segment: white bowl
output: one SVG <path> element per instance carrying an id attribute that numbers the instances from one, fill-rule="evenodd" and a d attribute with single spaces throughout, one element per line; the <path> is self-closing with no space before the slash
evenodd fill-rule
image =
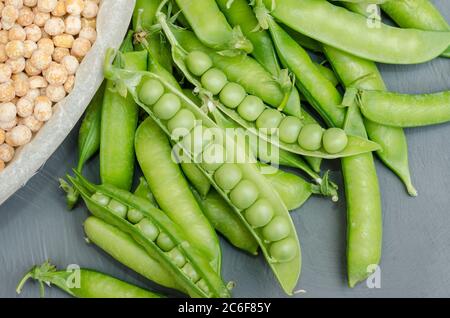
<path id="1" fill-rule="evenodd" d="M 0 174 L 0 205 L 26 183 L 48 159 L 63 141 L 79 120 L 103 80 L 103 65 L 106 49 L 111 47 L 116 48 L 121 44 L 129 25 L 136 0 L 102 0 L 97 20 L 97 39 L 91 50 L 81 64 L 76 76 L 76 81 L 73 91 L 62 101 L 53 107 L 54 112 L 52 117 L 33 138 L 31 142 L 25 146 L 17 149 L 15 157 Z"/>

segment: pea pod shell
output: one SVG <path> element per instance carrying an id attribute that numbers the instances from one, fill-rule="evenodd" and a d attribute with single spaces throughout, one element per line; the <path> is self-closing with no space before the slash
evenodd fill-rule
<path id="1" fill-rule="evenodd" d="M 307 0 L 298 1 L 294 0 L 264 0 L 266 7 L 271 8 L 274 1 L 274 7 L 270 14 L 290 27 L 314 39 L 352 54 L 366 59 L 388 64 L 414 64 L 428 61 L 438 56 L 446 50 L 450 44 L 450 32 L 443 32 L 423 31 L 412 29 L 402 29 L 393 27 L 380 23 L 380 27 L 371 27 L 367 22 L 367 18 L 325 1 Z"/>

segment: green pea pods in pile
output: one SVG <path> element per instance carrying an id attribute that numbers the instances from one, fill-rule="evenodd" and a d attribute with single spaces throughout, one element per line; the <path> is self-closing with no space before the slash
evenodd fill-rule
<path id="1" fill-rule="evenodd" d="M 162 298 L 161 295 L 148 291 L 120 280 L 109 276 L 99 272 L 87 269 L 75 269 L 72 271 L 57 271 L 56 267 L 47 262 L 39 266 L 34 266 L 24 277 L 17 288 L 17 293 L 21 293 L 22 288 L 28 279 L 36 280 L 40 283 L 41 293 L 41 297 L 44 297 L 44 283 L 50 286 L 52 284 L 56 286 L 70 295 L 79 298 Z"/>
<path id="2" fill-rule="evenodd" d="M 97 217 L 118 228 L 128 234 L 144 248 L 149 255 L 160 263 L 173 276 L 178 285 L 182 287 L 191 297 L 229 297 L 229 292 L 219 276 L 209 264 L 209 261 L 189 244 L 185 236 L 176 224 L 171 221 L 162 211 L 156 208 L 148 201 L 118 188 L 108 185 L 97 186 L 90 183 L 78 173 L 76 178 L 68 178 L 80 193 L 91 213 Z M 135 224 L 127 218 L 131 209 L 142 215 L 142 219 Z"/>
<path id="3" fill-rule="evenodd" d="M 200 139 L 193 142 L 200 144 L 201 156 L 204 160 L 199 166 L 215 188 L 229 204 L 251 232 L 284 290 L 290 295 L 296 285 L 300 272 L 301 257 L 300 247 L 295 228 L 287 210 L 277 193 L 273 191 L 271 187 L 260 173 L 257 166 L 251 163 L 243 150 L 230 138 L 189 99 L 159 76 L 148 72 L 131 72 L 108 66 L 104 70 L 107 77 L 116 79 L 128 88 L 128 92 L 132 95 L 137 103 L 142 107 L 167 135 L 172 137 L 176 136 L 184 138 L 185 143 L 190 140 L 196 121 L 200 121 L 197 127 L 201 126 L 216 131 L 218 143 L 211 144 Z M 151 101 L 157 99 L 152 97 L 159 95 L 159 100 L 164 93 L 164 89 L 180 99 L 180 107 L 172 108 L 172 105 L 161 114 L 156 104 L 151 105 Z M 220 177 L 225 171 L 219 172 L 222 165 L 233 170 L 235 188 L 230 192 L 229 184 Z M 149 96 L 147 90 L 142 91 L 142 87 L 147 85 L 158 86 L 154 81 L 158 81 L 165 88 L 156 95 Z M 183 142 L 185 151 L 193 159 L 198 158 L 194 151 Z M 218 160 L 214 153 L 217 149 L 222 149 L 221 155 L 226 154 L 226 165 L 223 156 Z M 235 163 L 236 156 L 249 163 Z M 223 146 L 222 142 L 226 142 L 227 146 Z M 238 149 L 236 154 L 233 149 Z"/>

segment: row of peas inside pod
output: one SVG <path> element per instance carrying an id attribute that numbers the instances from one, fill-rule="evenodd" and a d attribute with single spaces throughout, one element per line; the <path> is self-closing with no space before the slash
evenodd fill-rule
<path id="1" fill-rule="evenodd" d="M 326 130 L 317 124 L 303 124 L 299 118 L 292 116 L 287 116 L 275 109 L 267 107 L 259 97 L 252 95 L 248 95 L 243 87 L 237 83 L 229 82 L 226 75 L 220 70 L 213 67 L 213 63 L 210 57 L 202 51 L 193 51 L 186 56 L 186 64 L 190 72 L 194 75 L 199 77 L 203 87 L 214 95 L 219 95 L 220 102 L 225 106 L 231 109 L 236 109 L 238 114 L 245 120 L 249 122 L 255 122 L 256 128 L 268 135 L 276 132 L 281 141 L 288 144 L 298 143 L 303 149 L 311 151 L 317 151 L 323 147 L 326 152 L 330 154 L 336 154 L 342 151 L 347 147 L 348 141 L 347 135 L 341 128 L 331 128 Z"/>
<path id="2" fill-rule="evenodd" d="M 191 156 L 202 158 L 201 164 L 202 168 L 218 187 L 221 192 L 225 194 L 233 207 L 241 213 L 249 225 L 261 236 L 265 243 L 270 243 L 269 254 L 276 262 L 287 262 L 296 257 L 296 248 L 297 244 L 294 239 L 289 237 L 291 233 L 290 220 L 282 216 L 275 216 L 274 209 L 269 201 L 261 197 L 258 189 L 254 182 L 245 178 L 242 171 L 245 166 L 235 162 L 229 162 L 228 155 L 221 142 L 215 144 L 205 137 L 211 128 L 204 127 L 192 111 L 184 107 L 180 97 L 173 93 L 166 90 L 161 82 L 155 79 L 145 79 L 141 85 L 138 95 L 141 102 L 150 107 L 154 115 L 163 122 L 167 129 L 172 135 L 172 139 L 182 138 L 181 143 L 183 150 L 187 150 Z"/>
<path id="3" fill-rule="evenodd" d="M 207 294 L 209 293 L 209 289 L 207 285 L 194 268 L 168 235 L 155 224 L 151 219 L 147 217 L 140 211 L 134 208 L 130 208 L 118 201 L 109 197 L 103 193 L 95 192 L 91 197 L 91 199 L 101 206 L 105 207 L 109 211 L 119 217 L 126 220 L 135 226 L 146 238 L 155 243 L 155 244 L 185 275 L 203 291 Z"/>

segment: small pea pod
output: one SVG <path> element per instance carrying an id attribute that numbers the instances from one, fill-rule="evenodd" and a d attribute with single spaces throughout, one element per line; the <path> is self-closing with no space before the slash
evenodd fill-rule
<path id="1" fill-rule="evenodd" d="M 442 123 L 450 121 L 450 91 L 446 91 L 432 94 L 421 94 L 417 95 L 401 94 L 391 92 L 379 91 L 358 90 L 356 94 L 356 101 L 362 112 L 365 117 L 374 122 L 384 125 L 396 127 L 417 127 Z M 350 90 L 347 94 L 352 94 Z"/>
<path id="2" fill-rule="evenodd" d="M 191 163 L 181 162 L 180 166 L 184 174 L 199 194 L 204 197 L 209 193 L 211 186 L 210 181 L 206 178 L 202 172 L 195 164 Z"/>
<path id="3" fill-rule="evenodd" d="M 384 12 L 398 24 L 401 28 L 412 28 L 421 30 L 440 31 L 450 31 L 450 27 L 448 23 L 436 7 L 428 0 L 409 0 L 407 1 L 392 1 L 384 3 L 381 7 Z M 450 48 L 449 46 L 442 56 L 450 57 Z"/>
<path id="4" fill-rule="evenodd" d="M 156 200 L 151 190 L 147 181 L 146 181 L 144 177 L 139 178 L 139 183 L 134 192 L 135 195 L 139 197 L 147 200 L 152 203 L 152 205 L 158 208 L 158 205 Z"/>
<path id="5" fill-rule="evenodd" d="M 450 44 L 450 32 L 423 31 L 414 29 L 403 29 L 392 27 L 382 23 L 377 28 L 367 24 L 367 18 L 322 0 L 304 0 L 300 1 L 292 0 L 264 0 L 259 2 L 265 4 L 272 16 L 295 30 L 321 42 L 366 59 L 384 63 L 397 64 L 414 64 L 428 61 L 442 54 Z"/>
<path id="6" fill-rule="evenodd" d="M 88 269 L 78 269 L 63 271 L 57 271 L 56 267 L 48 262 L 46 262 L 39 266 L 35 266 L 28 272 L 24 276 L 17 287 L 16 292 L 20 294 L 26 282 L 30 279 L 38 281 L 40 285 L 41 297 L 45 296 L 45 288 L 44 283 L 50 286 L 52 284 L 56 286 L 73 297 L 82 298 L 162 298 L 163 296 L 130 284 L 102 273 Z"/>
<path id="7" fill-rule="evenodd" d="M 384 164 L 397 174 L 406 186 L 408 193 L 412 196 L 416 196 L 417 192 L 411 181 L 408 156 L 408 147 L 405 134 L 401 128 L 391 127 L 378 124 L 364 118 L 365 127 L 370 139 L 376 142 L 381 146 L 382 150 L 378 151 L 377 154 Z M 324 46 L 325 53 L 331 62 L 333 67 L 337 72 L 342 83 L 347 88 L 354 87 L 371 90 L 386 90 L 385 85 L 375 63 L 362 59 L 328 46 Z"/>
<path id="8" fill-rule="evenodd" d="M 140 166 L 153 193 L 158 204 L 173 221 L 182 229 L 192 245 L 197 247 L 201 252 L 205 254 L 213 266 L 220 274 L 221 252 L 217 236 L 208 221 L 203 214 L 185 179 L 178 165 L 172 158 L 172 147 L 166 135 L 151 118 L 147 118 L 139 127 L 136 132 L 136 155 Z"/>
<path id="9" fill-rule="evenodd" d="M 189 244 L 184 234 L 175 223 L 171 221 L 165 213 L 153 206 L 150 202 L 124 190 L 106 184 L 99 186 L 92 184 L 75 171 L 76 178 L 68 177 L 71 182 L 81 194 L 90 212 L 99 218 L 127 233 L 144 248 L 149 255 L 164 266 L 174 277 L 175 281 L 192 297 L 229 297 L 229 292 L 218 275 L 210 265 L 207 259 Z M 141 216 L 136 219 L 136 215 Z"/>
<path id="10" fill-rule="evenodd" d="M 232 29 L 222 12 L 219 9 L 215 1 L 211 0 L 198 1 L 194 0 L 175 0 L 180 9 L 199 39 L 206 45 L 214 50 L 223 51 L 223 54 L 230 54 L 234 55 L 242 52 L 251 53 L 253 49 L 253 45 L 245 37 L 239 27 Z"/>
<path id="11" fill-rule="evenodd" d="M 257 255 L 259 245 L 245 225 L 219 193 L 213 189 L 205 197 L 201 197 L 194 189 L 193 192 L 196 196 L 200 204 L 205 215 L 214 228 L 220 233 L 234 246 L 253 255 Z"/>
<path id="12" fill-rule="evenodd" d="M 96 245 L 116 260 L 127 267 L 146 278 L 162 286 L 178 290 L 183 293 L 187 293 L 176 281 L 171 272 L 166 269 L 162 264 L 150 256 L 142 246 L 135 241 L 132 237 L 115 226 L 109 224 L 97 217 L 92 216 L 87 218 L 84 224 L 84 229 L 86 236 L 90 242 Z"/>
<path id="13" fill-rule="evenodd" d="M 133 96 L 135 100 L 149 115 L 167 135 L 177 139 L 181 138 L 180 148 L 189 156 L 189 160 L 196 163 L 214 187 L 233 209 L 235 213 L 244 223 L 259 245 L 269 265 L 286 293 L 291 294 L 297 283 L 301 268 L 301 253 L 300 246 L 294 225 L 288 211 L 277 194 L 260 173 L 251 156 L 230 136 L 221 129 L 196 105 L 178 89 L 159 75 L 149 72 L 133 72 L 117 68 L 110 64 L 111 52 L 108 52 L 105 64 L 105 76 L 118 82 L 128 89 L 128 93 Z M 192 142 L 203 144 L 202 138 L 193 131 L 197 121 L 197 131 L 204 127 L 209 135 L 215 136 L 213 143 L 204 143 L 209 147 L 202 150 L 202 156 L 197 156 L 195 151 L 185 143 Z M 222 166 L 233 169 L 231 176 L 239 177 L 232 180 L 239 183 L 233 191 L 226 190 L 228 181 L 221 178 L 218 183 L 216 178 L 217 170 Z M 160 98 L 165 90 L 179 98 L 181 102 L 167 103 L 168 108 L 151 107 L 155 102 L 155 97 Z M 157 94 L 151 94 L 147 88 L 159 87 L 164 86 L 162 91 L 158 89 Z M 171 120 L 161 120 L 171 113 Z M 177 52 L 173 52 L 173 56 L 177 59 Z M 242 211 L 246 211 L 245 217 Z"/>
<path id="14" fill-rule="evenodd" d="M 132 184 L 134 169 L 134 133 L 137 125 L 138 117 L 138 108 L 132 97 L 123 97 L 117 92 L 113 82 L 109 81 L 106 88 L 102 112 L 101 136 L 100 149 L 100 174 L 103 182 L 113 184 L 124 189 L 130 189 Z M 131 70 L 147 70 L 147 51 L 136 52 L 124 53 L 121 59 L 124 67 Z"/>

